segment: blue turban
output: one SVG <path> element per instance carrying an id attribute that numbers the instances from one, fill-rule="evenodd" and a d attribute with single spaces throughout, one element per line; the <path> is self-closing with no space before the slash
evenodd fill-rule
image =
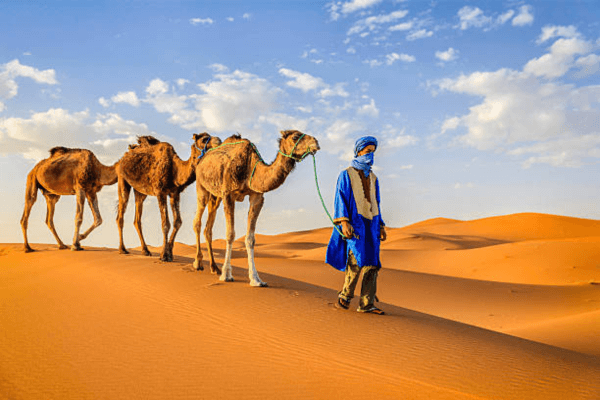
<path id="1" fill-rule="evenodd" d="M 355 169 L 362 170 L 366 177 L 369 176 L 374 159 L 373 153 L 366 154 L 358 157 L 358 153 L 366 147 L 370 145 L 377 147 L 378 143 L 376 138 L 371 136 L 366 136 L 357 140 L 355 144 L 354 153 L 354 158 L 351 164 Z"/>
<path id="2" fill-rule="evenodd" d="M 372 136 L 366 136 L 359 138 L 355 143 L 354 152 L 354 156 L 357 157 L 359 152 L 369 145 L 374 145 L 377 149 L 378 143 L 378 142 L 376 138 Z"/>

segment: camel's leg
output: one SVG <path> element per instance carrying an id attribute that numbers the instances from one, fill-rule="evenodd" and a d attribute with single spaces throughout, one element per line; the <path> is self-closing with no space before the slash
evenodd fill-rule
<path id="1" fill-rule="evenodd" d="M 159 207 L 161 214 L 162 225 L 163 237 L 163 247 L 160 258 L 161 261 L 172 261 L 172 257 L 173 256 L 169 257 L 168 248 L 168 233 L 170 229 L 170 223 L 168 214 L 167 199 L 167 194 L 161 194 L 157 197 L 158 199 Z"/>
<path id="2" fill-rule="evenodd" d="M 61 197 L 58 195 L 52 194 L 46 191 L 44 194 L 46 201 L 47 206 L 46 223 L 48 227 L 52 233 L 59 246 L 60 250 L 69 248 L 62 241 L 56 232 L 53 220 L 54 217 L 55 207 L 56 204 Z"/>
<path id="3" fill-rule="evenodd" d="M 176 235 L 182 224 L 182 220 L 180 212 L 180 193 L 175 193 L 170 196 L 170 202 L 173 218 L 173 229 L 172 229 L 168 244 L 168 256 L 172 262 L 173 259 L 173 249 Z"/>
<path id="4" fill-rule="evenodd" d="M 248 258 L 248 271 L 251 286 L 259 286 L 263 287 L 268 285 L 260 279 L 255 265 L 254 256 L 255 232 L 257 220 L 264 203 L 264 194 L 256 193 L 249 196 L 249 201 L 248 226 L 245 241 Z"/>
<path id="5" fill-rule="evenodd" d="M 103 223 L 99 209 L 97 196 L 96 193 L 86 193 L 87 200 L 93 215 L 94 219 L 93 223 L 86 232 L 80 235 L 79 240 L 83 240 L 88 237 L 91 232 Z"/>
<path id="6" fill-rule="evenodd" d="M 148 248 L 143 236 L 142 227 L 142 222 L 143 204 L 147 196 L 148 195 L 143 194 L 134 189 L 135 205 L 135 214 L 134 225 L 136 229 L 141 243 L 142 251 L 143 255 L 147 256 L 151 256 L 151 253 Z"/>
<path id="7" fill-rule="evenodd" d="M 234 220 L 235 204 L 235 200 L 232 195 L 227 195 L 223 200 L 226 223 L 226 249 L 225 258 L 220 279 L 222 281 L 233 281 L 231 261 L 232 251 L 232 245 L 235 239 Z"/>
<path id="8" fill-rule="evenodd" d="M 76 196 L 76 201 L 77 205 L 75 221 L 75 230 L 73 243 L 70 249 L 74 251 L 83 250 L 79 243 L 80 236 L 79 232 L 83 221 L 83 216 L 85 201 L 85 193 L 83 189 L 77 189 Z"/>
<path id="9" fill-rule="evenodd" d="M 201 231 L 201 220 L 209 197 L 209 193 L 203 189 L 201 185 L 197 182 L 197 209 L 193 224 L 193 226 L 196 238 L 196 242 L 197 250 L 195 259 L 193 265 L 194 269 L 202 271 L 204 269 L 202 265 L 202 260 L 203 258 L 201 248 L 200 229 Z"/>
<path id="10" fill-rule="evenodd" d="M 27 235 L 28 221 L 32 207 L 35 202 L 37 198 L 37 182 L 33 172 L 28 175 L 26 187 L 25 201 L 25 205 L 23 213 L 21 220 L 21 225 L 24 238 L 24 252 L 30 252 L 34 251 L 29 244 Z"/>
<path id="11" fill-rule="evenodd" d="M 208 216 L 206 226 L 204 232 L 205 239 L 207 244 L 207 250 L 209 255 L 210 261 L 210 265 L 211 273 L 216 274 L 220 274 L 221 272 L 217 266 L 214 257 L 212 246 L 212 232 L 214 224 L 216 217 L 216 213 L 221 202 L 221 199 L 215 196 L 211 196 L 208 205 Z"/>
<path id="12" fill-rule="evenodd" d="M 126 210 L 131 190 L 131 186 L 123 179 L 119 176 L 118 185 L 118 195 L 119 199 L 117 219 L 116 221 L 118 226 L 120 243 L 119 246 L 119 252 L 122 254 L 129 254 L 128 250 L 125 247 L 123 239 L 124 214 Z"/>

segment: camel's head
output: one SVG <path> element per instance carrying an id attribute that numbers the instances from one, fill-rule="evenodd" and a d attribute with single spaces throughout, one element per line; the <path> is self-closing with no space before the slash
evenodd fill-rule
<path id="1" fill-rule="evenodd" d="M 281 153 L 297 161 L 300 161 L 310 154 L 314 155 L 320 148 L 317 139 L 311 136 L 296 130 L 287 130 L 285 131 L 281 131 L 281 137 L 279 147 Z"/>
<path id="2" fill-rule="evenodd" d="M 192 156 L 196 161 L 200 159 L 209 149 L 219 146 L 221 144 L 221 140 L 218 137 L 209 135 L 208 133 L 204 132 L 205 133 L 193 134 L 193 139 L 194 143 L 191 148 L 192 152 Z"/>

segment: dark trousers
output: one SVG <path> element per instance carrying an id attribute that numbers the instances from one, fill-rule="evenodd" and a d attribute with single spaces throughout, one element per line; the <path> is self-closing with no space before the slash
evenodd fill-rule
<path id="1" fill-rule="evenodd" d="M 346 268 L 344 286 L 338 296 L 348 301 L 349 301 L 354 297 L 354 293 L 362 270 L 363 274 L 361 289 L 361 293 L 359 305 L 357 311 L 360 311 L 368 309 L 373 306 L 376 296 L 376 292 L 378 272 L 378 268 L 375 266 L 369 266 L 359 267 L 355 257 L 350 250 Z"/>

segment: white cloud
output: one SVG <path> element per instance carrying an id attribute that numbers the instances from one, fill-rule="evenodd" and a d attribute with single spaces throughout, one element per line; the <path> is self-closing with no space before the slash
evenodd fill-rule
<path id="1" fill-rule="evenodd" d="M 393 148 L 398 148 L 405 147 L 411 145 L 412 145 L 418 142 L 418 139 L 413 136 L 409 135 L 400 135 L 396 137 L 387 141 L 386 145 Z"/>
<path id="2" fill-rule="evenodd" d="M 149 95 L 161 95 L 167 93 L 169 88 L 168 89 L 168 84 L 160 79 L 156 78 L 157 79 L 152 80 L 149 85 L 146 89 L 146 93 Z"/>
<path id="3" fill-rule="evenodd" d="M 321 87 L 325 86 L 325 84 L 321 78 L 314 77 L 307 73 L 303 73 L 285 68 L 281 68 L 278 72 L 282 75 L 289 78 L 292 78 L 292 80 L 286 82 L 287 85 L 301 90 L 304 92 L 315 90 Z"/>
<path id="4" fill-rule="evenodd" d="M 346 52 L 349 54 L 356 54 L 356 49 L 354 47 L 350 47 L 348 48 L 347 48 Z"/>
<path id="5" fill-rule="evenodd" d="M 295 117 L 284 113 L 271 113 L 264 116 L 260 116 L 258 119 L 259 122 L 263 123 L 268 123 L 275 127 L 276 130 L 282 130 L 295 129 L 304 132 L 306 132 L 311 121 L 310 119 L 302 118 Z"/>
<path id="6" fill-rule="evenodd" d="M 406 38 L 407 41 L 412 41 L 420 39 L 427 38 L 433 36 L 433 32 L 425 29 L 421 29 L 421 30 L 416 31 L 409 34 Z"/>
<path id="7" fill-rule="evenodd" d="M 350 135 L 354 132 L 360 131 L 363 128 L 356 125 L 353 121 L 345 120 L 337 120 L 330 125 L 325 132 L 327 139 L 334 141 L 338 141 Z"/>
<path id="8" fill-rule="evenodd" d="M 186 79 L 177 79 L 176 82 L 177 86 L 181 88 L 183 88 L 186 84 L 190 83 L 190 81 Z"/>
<path id="9" fill-rule="evenodd" d="M 295 108 L 297 109 L 297 110 L 304 113 L 312 113 L 313 110 L 312 107 L 301 106 L 299 106 Z"/>
<path id="10" fill-rule="evenodd" d="M 336 119 L 325 130 L 325 139 L 332 143 L 338 144 L 337 148 L 331 148 L 328 150 L 337 153 L 342 152 L 349 153 L 349 160 L 353 158 L 353 148 L 352 146 L 354 142 L 352 138 L 355 132 L 360 132 L 364 129 L 363 126 L 355 121 L 343 119 Z M 347 158 L 348 154 L 346 154 L 345 160 Z"/>
<path id="11" fill-rule="evenodd" d="M 515 12 L 514 10 L 509 10 L 497 17 L 496 22 L 498 25 L 502 25 L 507 22 L 514 16 Z"/>
<path id="12" fill-rule="evenodd" d="M 103 98 L 105 97 L 101 97 L 98 99 L 98 103 L 105 108 L 108 108 L 111 104 L 110 100 Z"/>
<path id="13" fill-rule="evenodd" d="M 344 88 L 344 84 L 340 83 L 332 86 L 324 82 L 321 78 L 315 77 L 307 73 L 303 73 L 285 68 L 280 68 L 279 73 L 284 76 L 293 79 L 286 82 L 286 85 L 300 90 L 304 92 L 315 91 L 319 90 L 317 94 L 321 97 L 328 97 L 335 96 L 346 97 L 349 95 Z"/>
<path id="14" fill-rule="evenodd" d="M 318 50 L 314 48 L 313 49 L 307 50 L 305 50 L 301 56 L 301 58 L 308 58 L 310 55 L 318 53 Z"/>
<path id="15" fill-rule="evenodd" d="M 399 54 L 394 52 L 386 55 L 385 54 L 384 61 L 376 59 L 372 59 L 363 61 L 363 63 L 367 64 L 372 67 L 376 67 L 381 66 L 385 63 L 387 65 L 393 65 L 397 61 L 401 61 L 407 63 L 415 62 L 417 60 L 414 56 L 402 53 L 403 54 Z"/>
<path id="16" fill-rule="evenodd" d="M 230 22 L 233 22 L 234 20 L 234 18 L 232 17 L 227 17 L 226 20 Z"/>
<path id="17" fill-rule="evenodd" d="M 591 75 L 597 72 L 600 68 L 600 56 L 596 54 L 590 54 L 586 56 L 581 57 L 576 60 L 575 65 L 581 69 L 576 75 L 578 77 L 583 77 Z"/>
<path id="18" fill-rule="evenodd" d="M 30 118 L 7 118 L 0 121 L 0 154 L 21 154 L 23 157 L 37 161 L 48 156 L 48 150 L 55 146 L 77 147 L 90 149 L 105 163 L 114 163 L 127 148 L 127 142 L 133 141 L 136 135 L 156 134 L 148 129 L 146 125 L 124 120 L 116 114 L 98 115 L 93 119 L 88 111 L 74 112 L 58 108 L 43 112 L 33 113 Z"/>
<path id="19" fill-rule="evenodd" d="M 209 68 L 216 72 L 226 72 L 230 69 L 228 67 L 222 64 L 216 63 L 209 65 Z"/>
<path id="20" fill-rule="evenodd" d="M 530 25 L 534 22 L 534 17 L 531 13 L 532 7 L 528 5 L 524 5 L 519 8 L 519 13 L 512 21 L 512 25 L 515 26 L 519 26 Z"/>
<path id="21" fill-rule="evenodd" d="M 18 85 L 15 79 L 22 77 L 31 79 L 40 84 L 55 85 L 59 83 L 57 82 L 54 69 L 40 70 L 33 67 L 22 64 L 16 59 L 4 64 L 0 64 L 0 112 L 4 110 L 5 106 L 4 102 L 1 100 L 8 100 L 15 97 L 18 93 Z"/>
<path id="22" fill-rule="evenodd" d="M 26 77 L 32 79 L 38 83 L 53 85 L 58 83 L 55 76 L 55 72 L 53 69 L 43 70 L 39 70 L 33 67 L 22 64 L 16 59 L 1 66 L 0 75 L 4 78 Z"/>
<path id="23" fill-rule="evenodd" d="M 123 119 L 120 115 L 113 113 L 109 113 L 107 114 L 99 114 L 96 116 L 96 120 L 89 125 L 96 133 L 101 135 L 104 137 L 108 137 L 113 134 L 120 135 L 120 139 L 125 138 L 133 138 L 137 136 L 152 134 L 147 125 L 143 123 L 136 123 L 135 121 Z"/>
<path id="24" fill-rule="evenodd" d="M 524 71 L 532 74 L 536 76 L 542 76 L 548 78 L 556 78 L 562 76 L 573 66 L 574 62 L 575 56 L 589 53 L 592 48 L 591 43 L 576 37 L 571 38 L 562 38 L 557 40 L 550 48 L 550 52 L 538 58 L 530 60 L 524 67 Z"/>
<path id="25" fill-rule="evenodd" d="M 492 22 L 492 18 L 485 16 L 483 12 L 480 8 L 476 7 L 464 6 L 458 12 L 458 16 L 460 21 L 459 26 L 461 30 L 465 30 L 471 27 L 482 27 L 488 25 Z"/>
<path id="26" fill-rule="evenodd" d="M 282 91 L 270 84 L 267 80 L 246 72 L 237 70 L 233 72 L 216 74 L 213 80 L 197 85 L 204 93 L 190 96 L 194 103 L 194 110 L 184 109 L 180 110 L 171 117 L 170 121 L 178 124 L 187 129 L 199 129 L 217 132 L 230 131 L 252 131 L 252 125 L 259 116 L 267 114 L 278 107 L 277 99 Z"/>
<path id="27" fill-rule="evenodd" d="M 152 105 L 158 112 L 165 113 L 169 113 L 176 115 L 184 111 L 187 106 L 187 97 L 185 96 L 177 95 L 173 93 L 169 93 L 169 87 L 168 83 L 158 78 L 152 80 L 146 89 L 146 98 L 141 100 Z"/>
<path id="28" fill-rule="evenodd" d="M 252 16 L 250 13 L 244 13 L 242 16 L 242 18 L 246 20 L 250 20 Z"/>
<path id="29" fill-rule="evenodd" d="M 353 0 L 346 2 L 341 5 L 341 11 L 343 14 L 347 14 L 367 8 L 369 8 L 381 2 L 383 0 Z"/>
<path id="30" fill-rule="evenodd" d="M 362 34 L 364 35 L 370 33 L 368 32 L 377 31 L 381 25 L 391 23 L 398 20 L 404 18 L 408 14 L 408 10 L 398 10 L 387 14 L 383 14 L 375 16 L 371 16 L 363 19 L 358 20 L 347 32 L 348 35 Z"/>
<path id="31" fill-rule="evenodd" d="M 495 17 L 485 15 L 484 11 L 477 7 L 465 6 L 460 9 L 457 14 L 460 23 L 455 27 L 464 30 L 471 28 L 483 28 L 487 30 L 503 25 L 512 19 L 512 26 L 521 26 L 533 24 L 534 18 L 532 11 L 532 7 L 528 5 L 523 5 L 518 9 L 518 14 L 513 10 L 508 10 Z"/>
<path id="32" fill-rule="evenodd" d="M 445 134 L 448 131 L 457 129 L 461 122 L 461 118 L 457 117 L 453 117 L 445 120 L 441 128 L 441 134 Z"/>
<path id="33" fill-rule="evenodd" d="M 546 163 L 556 166 L 579 166 L 591 158 L 600 158 L 600 128 L 597 122 L 600 118 L 600 85 L 576 87 L 572 84 L 557 82 L 556 78 L 564 75 L 569 69 L 580 65 L 573 61 L 575 55 L 584 54 L 593 47 L 573 31 L 568 30 L 569 38 L 560 38 L 551 46 L 548 54 L 527 63 L 521 71 L 503 68 L 494 72 L 477 72 L 452 79 L 445 79 L 436 83 L 439 89 L 483 98 L 482 102 L 470 107 L 468 114 L 448 118 L 442 123 L 440 135 L 453 131 L 458 132 L 451 142 L 485 150 L 501 152 L 517 157 L 530 156 L 522 166 L 528 167 L 535 163 Z M 581 57 L 583 64 L 588 62 L 593 65 L 598 60 L 594 57 Z M 547 31 L 543 34 L 558 36 L 558 30 Z"/>
<path id="34" fill-rule="evenodd" d="M 394 62 L 399 60 L 408 63 L 417 61 L 415 57 L 407 54 L 401 53 L 403 54 L 398 54 L 394 52 L 386 55 L 386 64 L 391 66 Z"/>
<path id="35" fill-rule="evenodd" d="M 357 11 L 364 10 L 368 8 L 372 7 L 382 2 L 382 0 L 351 0 L 346 2 L 338 1 L 333 1 L 327 4 L 327 7 L 330 13 L 330 17 L 332 21 L 338 20 L 341 15 L 347 15 Z"/>
<path id="36" fill-rule="evenodd" d="M 404 22 L 406 23 L 402 23 L 389 27 L 388 30 L 391 31 L 404 31 L 412 29 L 413 25 L 413 22 Z"/>
<path id="37" fill-rule="evenodd" d="M 600 131 L 594 133 L 578 136 L 564 137 L 550 141 L 537 143 L 533 145 L 520 147 L 514 149 L 509 152 L 510 155 L 519 156 L 530 154 L 536 154 L 525 160 L 522 164 L 524 168 L 528 168 L 537 163 L 544 163 L 559 167 L 579 167 L 583 165 L 585 159 L 590 158 L 600 158 Z"/>
<path id="38" fill-rule="evenodd" d="M 443 51 L 437 51 L 435 54 L 436 58 L 444 62 L 448 62 L 454 60 L 458 58 L 458 51 L 451 47 L 447 50 L 442 52 Z"/>
<path id="39" fill-rule="evenodd" d="M 214 23 L 214 20 L 210 18 L 192 18 L 189 20 L 192 25 L 210 25 Z"/>
<path id="40" fill-rule="evenodd" d="M 135 107 L 139 106 L 140 102 L 135 92 L 131 91 L 127 92 L 120 92 L 110 98 L 113 103 L 124 103 L 129 104 Z"/>
<path id="41" fill-rule="evenodd" d="M 324 98 L 327 97 L 339 96 L 340 97 L 348 97 L 349 93 L 344 88 L 345 84 L 343 83 L 338 83 L 332 86 L 328 85 L 319 92 L 319 96 Z"/>
<path id="42" fill-rule="evenodd" d="M 369 65 L 372 67 L 380 66 L 383 65 L 383 62 L 379 60 L 375 59 L 370 59 L 372 60 L 367 60 L 363 61 L 364 63 Z"/>
<path id="43" fill-rule="evenodd" d="M 374 99 L 370 99 L 370 103 L 360 106 L 357 110 L 357 114 L 362 115 L 371 116 L 369 117 L 377 118 L 379 115 L 379 109 L 376 107 Z"/>
<path id="44" fill-rule="evenodd" d="M 406 128 L 399 129 L 387 123 L 383 128 L 381 132 L 381 143 L 384 148 L 400 148 L 416 144 L 419 139 L 411 135 L 406 134 Z"/>
<path id="45" fill-rule="evenodd" d="M 538 38 L 536 43 L 540 44 L 557 37 L 570 38 L 579 38 L 580 35 L 576 27 L 571 25 L 572 26 L 545 26 L 542 28 L 542 32 Z"/>

